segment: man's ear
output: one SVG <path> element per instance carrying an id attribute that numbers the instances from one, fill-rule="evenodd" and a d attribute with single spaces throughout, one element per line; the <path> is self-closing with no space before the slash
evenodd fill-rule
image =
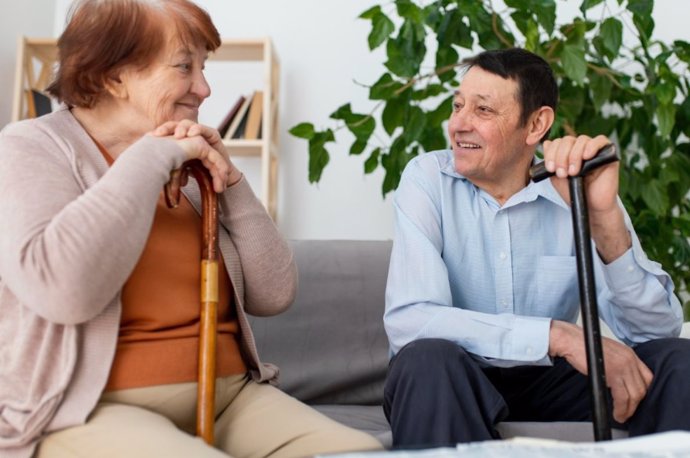
<path id="1" fill-rule="evenodd" d="M 531 115 L 527 125 L 528 129 L 526 143 L 531 146 L 537 145 L 552 126 L 555 116 L 554 110 L 548 106 L 542 106 Z"/>

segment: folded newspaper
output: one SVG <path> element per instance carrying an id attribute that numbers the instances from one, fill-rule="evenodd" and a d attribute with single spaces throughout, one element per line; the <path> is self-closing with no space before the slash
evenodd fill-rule
<path id="1" fill-rule="evenodd" d="M 599 442 L 570 442 L 520 437 L 507 440 L 478 442 L 466 444 L 460 444 L 456 447 L 452 447 L 419 450 L 368 452 L 363 452 L 329 455 L 330 457 L 345 458 L 402 458 L 506 458 L 595 458 L 683 458 L 690 457 L 690 432 L 674 431 L 631 438 Z"/>

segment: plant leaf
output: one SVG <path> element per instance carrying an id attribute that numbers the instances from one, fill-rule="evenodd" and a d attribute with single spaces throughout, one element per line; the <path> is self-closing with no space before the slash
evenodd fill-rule
<path id="1" fill-rule="evenodd" d="M 668 207 L 668 198 L 665 192 L 665 189 L 657 179 L 653 179 L 644 185 L 641 191 L 641 196 L 648 208 L 657 215 L 661 215 L 665 214 Z"/>
<path id="2" fill-rule="evenodd" d="M 605 0 L 583 0 L 583 1 L 580 7 L 580 11 L 585 15 L 587 10 L 603 2 Z"/>
<path id="3" fill-rule="evenodd" d="M 622 42 L 623 25 L 617 18 L 608 18 L 600 25 L 600 30 L 599 37 L 601 40 L 607 56 L 611 60 L 615 59 L 618 55 Z"/>
<path id="4" fill-rule="evenodd" d="M 570 44 L 566 44 L 561 55 L 561 59 L 564 71 L 568 77 L 579 85 L 582 85 L 587 71 L 584 49 Z"/>
<path id="5" fill-rule="evenodd" d="M 392 99 L 387 102 L 382 113 L 382 123 L 387 134 L 392 135 L 396 128 L 402 126 L 405 118 L 405 113 L 409 108 L 405 99 L 401 97 Z"/>
<path id="6" fill-rule="evenodd" d="M 426 125 L 426 117 L 423 110 L 417 106 L 414 106 L 410 108 L 408 117 L 405 118 L 403 129 L 403 136 L 407 144 L 409 144 L 417 140 L 423 131 Z"/>
<path id="7" fill-rule="evenodd" d="M 379 164 L 379 158 L 381 149 L 377 147 L 372 152 L 369 157 L 364 164 L 364 173 L 369 174 L 373 172 L 377 168 Z"/>
<path id="8" fill-rule="evenodd" d="M 317 132 L 309 142 L 309 179 L 310 183 L 314 183 L 320 180 L 323 170 L 329 162 L 329 154 L 324 145 L 335 140 L 333 132 L 330 128 L 322 132 Z"/>
<path id="9" fill-rule="evenodd" d="M 374 100 L 385 100 L 391 98 L 397 90 L 404 86 L 399 81 L 395 81 L 389 73 L 384 73 L 375 84 L 371 86 L 369 94 L 369 99 Z"/>
<path id="10" fill-rule="evenodd" d="M 532 5 L 532 10 L 536 15 L 540 22 L 540 23 L 549 36 L 553 35 L 556 17 L 556 5 L 554 0 L 533 0 Z"/>
<path id="11" fill-rule="evenodd" d="M 296 125 L 292 127 L 289 131 L 290 134 L 296 137 L 305 139 L 309 140 L 313 138 L 315 134 L 314 127 L 312 123 L 304 122 Z"/>
<path id="12" fill-rule="evenodd" d="M 667 104 L 662 104 L 657 107 L 656 114 L 658 122 L 659 128 L 659 135 L 662 137 L 668 137 L 673 129 L 675 122 L 675 114 L 676 110 L 675 106 L 671 103 Z"/>
<path id="13" fill-rule="evenodd" d="M 422 9 L 410 0 L 396 0 L 395 3 L 396 3 L 397 11 L 400 17 L 411 20 L 417 23 L 423 23 L 424 17 Z"/>
<path id="14" fill-rule="evenodd" d="M 395 28 L 393 23 L 385 14 L 381 13 L 373 17 L 372 22 L 372 29 L 368 37 L 369 50 L 373 50 L 382 44 L 391 35 Z"/>
<path id="15" fill-rule="evenodd" d="M 366 19 L 373 19 L 377 14 L 381 14 L 382 13 L 380 5 L 376 5 L 366 10 L 359 15 L 359 18 Z"/>
<path id="16" fill-rule="evenodd" d="M 456 72 L 451 67 L 459 62 L 459 56 L 456 50 L 451 46 L 440 46 L 437 51 L 436 56 L 436 69 L 439 80 L 443 82 L 451 81 L 456 76 Z M 440 71 L 442 69 L 445 71 Z"/>
<path id="17" fill-rule="evenodd" d="M 394 39 L 387 40 L 387 55 L 388 59 L 384 65 L 394 74 L 403 77 L 412 77 L 416 75 L 419 70 L 422 61 L 426 53 L 426 47 L 424 41 L 424 35 L 420 33 L 415 25 L 408 20 L 406 20 L 401 27 L 398 36 Z"/>
<path id="18" fill-rule="evenodd" d="M 608 77 L 600 75 L 594 72 L 592 72 L 589 77 L 589 87 L 591 94 L 594 107 L 597 112 L 600 110 L 604 103 L 610 99 L 612 84 L 611 80 Z"/>
<path id="19" fill-rule="evenodd" d="M 363 152 L 367 145 L 367 141 L 356 140 L 351 146 L 349 153 L 351 155 L 359 155 Z"/>

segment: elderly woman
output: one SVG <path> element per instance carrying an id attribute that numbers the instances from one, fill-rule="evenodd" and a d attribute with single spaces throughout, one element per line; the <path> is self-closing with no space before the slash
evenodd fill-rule
<path id="1" fill-rule="evenodd" d="M 56 113 L 5 127 L 0 140 L 0 456 L 76 457 L 117 456 L 135 457 L 294 456 L 381 447 L 372 437 L 337 424 L 266 383 L 276 377 L 276 368 L 260 363 L 246 314 L 271 315 L 283 311 L 292 302 L 296 288 L 296 271 L 291 252 L 238 169 L 233 165 L 216 130 L 197 124 L 198 107 L 211 94 L 203 74 L 206 56 L 220 45 L 219 35 L 206 12 L 187 0 L 83 0 L 76 5 L 59 43 L 59 69 L 49 91 L 64 104 Z M 190 159 L 200 159 L 212 176 L 215 191 L 219 194 L 221 250 L 215 448 L 194 437 L 198 335 L 200 235 L 199 189 L 190 179 L 178 209 L 169 210 L 161 193 L 172 172 Z"/>

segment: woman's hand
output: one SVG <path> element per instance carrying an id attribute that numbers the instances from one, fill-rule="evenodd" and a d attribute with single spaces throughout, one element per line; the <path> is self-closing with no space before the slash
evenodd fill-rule
<path id="1" fill-rule="evenodd" d="M 213 180 L 214 191 L 220 193 L 240 180 L 242 176 L 241 172 L 233 165 L 217 130 L 188 120 L 166 122 L 154 130 L 151 134 L 160 137 L 169 137 L 176 141 L 186 152 L 189 160 L 199 159 L 208 170 Z M 173 174 L 174 181 L 178 181 L 180 187 L 186 183 L 186 175 Z M 179 180 L 175 178 L 179 176 Z"/>

